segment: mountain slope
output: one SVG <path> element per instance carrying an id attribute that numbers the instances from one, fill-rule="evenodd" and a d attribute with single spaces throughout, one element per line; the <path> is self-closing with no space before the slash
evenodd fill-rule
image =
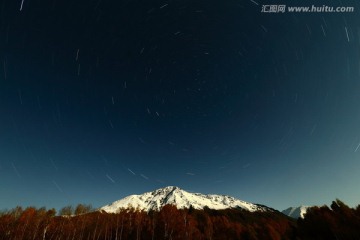
<path id="1" fill-rule="evenodd" d="M 300 218 L 304 218 L 304 214 L 305 215 L 307 211 L 310 206 L 300 206 L 298 207 L 290 207 L 282 211 L 282 213 L 288 216 L 296 219 L 300 217 Z"/>
<path id="2" fill-rule="evenodd" d="M 264 206 L 259 205 L 246 202 L 229 196 L 209 194 L 208 195 L 197 193 L 189 193 L 177 187 L 171 186 L 159 189 L 152 192 L 148 192 L 140 195 L 131 195 L 99 209 L 110 213 L 117 212 L 121 208 L 127 208 L 130 206 L 147 211 L 160 209 L 164 206 L 169 204 L 174 205 L 179 209 L 188 208 L 191 206 L 196 209 L 202 209 L 206 207 L 213 209 L 241 208 L 252 212 L 257 211 L 272 211 L 271 209 Z"/>

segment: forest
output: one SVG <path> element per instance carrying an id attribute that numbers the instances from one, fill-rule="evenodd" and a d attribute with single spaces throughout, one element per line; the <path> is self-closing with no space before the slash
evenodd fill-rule
<path id="1" fill-rule="evenodd" d="M 360 204 L 355 208 L 351 208 L 337 198 L 330 206 L 314 207 L 310 208 L 303 219 L 292 219 L 275 210 L 266 212 L 250 212 L 240 209 L 213 210 L 208 208 L 201 210 L 191 209 L 179 209 L 171 205 L 166 205 L 159 211 L 144 212 L 133 208 L 119 209 L 118 213 L 108 213 L 94 210 L 90 205 L 80 204 L 75 207 L 67 206 L 58 211 L 54 209 L 29 207 L 25 208 L 19 207 L 9 210 L 3 210 L 0 214 L 0 239 L 7 240 L 124 240 L 128 239 L 141 240 L 152 240 L 156 239 L 173 240 L 177 239 L 200 240 L 226 240 L 237 239 L 252 240 L 323 239 L 331 240 L 346 239 L 360 239 Z"/>

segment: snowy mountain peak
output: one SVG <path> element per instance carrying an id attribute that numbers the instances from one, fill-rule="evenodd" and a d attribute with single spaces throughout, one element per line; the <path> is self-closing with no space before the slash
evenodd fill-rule
<path id="1" fill-rule="evenodd" d="M 169 204 L 175 206 L 180 209 L 192 207 L 196 209 L 202 209 L 206 207 L 214 209 L 241 208 L 252 212 L 257 211 L 266 211 L 270 210 L 269 208 L 262 206 L 246 202 L 229 196 L 209 194 L 190 193 L 175 186 L 170 186 L 161 188 L 154 191 L 145 193 L 140 195 L 131 195 L 99 209 L 110 213 L 117 212 L 121 208 L 127 208 L 131 207 L 146 211 L 155 210 L 160 210 L 164 206 Z"/>
<path id="2" fill-rule="evenodd" d="M 305 215 L 307 211 L 310 207 L 311 206 L 300 206 L 298 207 L 290 207 L 282 211 L 282 213 L 290 217 L 295 218 L 304 218 Z"/>

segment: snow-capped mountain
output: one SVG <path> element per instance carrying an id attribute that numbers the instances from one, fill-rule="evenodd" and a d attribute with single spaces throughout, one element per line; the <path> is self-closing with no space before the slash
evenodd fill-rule
<path id="1" fill-rule="evenodd" d="M 131 195 L 99 209 L 111 213 L 117 212 L 121 208 L 125 208 L 132 207 L 147 211 L 160 209 L 167 204 L 174 205 L 179 209 L 190 208 L 190 206 L 196 209 L 202 209 L 206 207 L 213 209 L 241 208 L 252 212 L 257 211 L 271 211 L 273 210 L 265 206 L 250 203 L 225 195 L 204 194 L 196 193 L 190 193 L 174 186 L 171 186 L 159 189 L 152 192 L 148 192 L 140 195 Z"/>
<path id="2" fill-rule="evenodd" d="M 298 207 L 290 207 L 282 211 L 282 213 L 288 216 L 296 219 L 300 217 L 300 218 L 304 218 L 304 216 L 309 208 L 311 207 L 309 206 L 300 206 Z"/>

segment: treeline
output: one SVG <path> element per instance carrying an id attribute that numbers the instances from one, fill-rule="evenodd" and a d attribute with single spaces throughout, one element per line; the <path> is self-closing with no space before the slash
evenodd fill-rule
<path id="1" fill-rule="evenodd" d="M 345 240 L 360 240 L 360 204 L 355 208 L 351 208 L 341 201 L 337 199 L 337 200 L 332 202 L 331 206 L 313 207 L 308 210 L 306 214 L 304 219 L 298 219 L 298 235 L 300 239 L 310 239 Z"/>
<path id="2" fill-rule="evenodd" d="M 168 205 L 158 211 L 145 212 L 134 209 L 119 209 L 119 213 L 110 213 L 95 211 L 88 205 L 81 204 L 74 208 L 70 206 L 64 208 L 59 211 L 60 217 L 54 209 L 37 208 L 31 207 L 24 209 L 18 207 L 9 211 L 3 211 L 0 215 L 0 239 L 9 240 L 115 240 L 137 239 L 150 240 L 158 239 L 171 240 L 179 239 L 200 240 L 204 239 L 215 240 L 229 240 L 234 239 L 257 240 L 318 239 L 360 239 L 360 206 L 353 210 L 337 199 L 331 206 L 331 209 L 327 207 L 313 208 L 306 215 L 305 219 L 294 220 L 278 212 L 257 212 L 253 213 L 239 209 L 213 210 L 207 208 L 203 210 L 189 209 L 178 209 L 174 206 Z"/>
<path id="3" fill-rule="evenodd" d="M 28 240 L 49 239 L 60 240 L 64 239 L 85 240 L 112 240 L 135 239 L 187 239 L 191 240 L 214 239 L 292 239 L 292 233 L 296 223 L 279 213 L 252 213 L 239 209 L 230 209 L 217 211 L 206 208 L 204 210 L 188 209 L 179 210 L 175 206 L 167 205 L 159 211 L 146 212 L 133 209 L 121 209 L 118 213 L 114 214 L 98 211 L 85 213 L 78 208 L 65 207 L 60 211 L 63 216 L 56 216 L 55 209 L 47 210 L 43 208 L 37 209 L 32 207 L 24 209 L 18 207 L 2 214 L 0 218 L 0 239 L 19 240 Z"/>

